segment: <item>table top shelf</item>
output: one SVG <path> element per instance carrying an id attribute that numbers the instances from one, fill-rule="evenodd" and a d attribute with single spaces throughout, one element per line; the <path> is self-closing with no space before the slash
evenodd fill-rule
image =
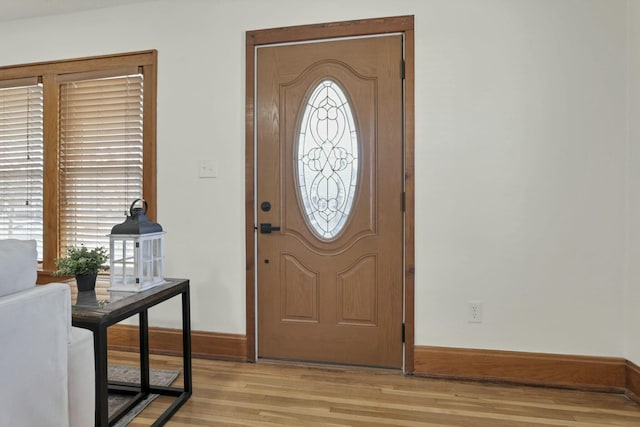
<path id="1" fill-rule="evenodd" d="M 98 280 L 94 291 L 78 291 L 74 280 L 69 282 L 72 296 L 72 318 L 74 324 L 85 323 L 106 323 L 111 324 L 149 307 L 185 292 L 189 285 L 189 279 L 165 279 L 164 283 L 160 284 L 139 292 L 109 290 L 110 282 Z"/>

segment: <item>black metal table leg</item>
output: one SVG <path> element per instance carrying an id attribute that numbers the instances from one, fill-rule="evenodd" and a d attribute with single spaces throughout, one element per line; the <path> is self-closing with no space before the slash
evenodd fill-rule
<path id="1" fill-rule="evenodd" d="M 191 346 L 191 336 L 190 313 L 190 303 L 189 286 L 182 294 L 182 313 L 183 335 L 183 358 L 184 380 L 184 389 L 189 397 L 192 393 L 192 369 Z"/>
<path id="2" fill-rule="evenodd" d="M 140 353 L 140 364 L 141 386 L 141 393 L 148 393 L 150 387 L 149 370 L 150 372 L 149 351 L 148 324 L 148 310 L 142 310 L 139 315 L 139 335 L 140 341 L 139 345 Z"/>
<path id="3" fill-rule="evenodd" d="M 108 416 L 108 383 L 107 350 L 107 341 L 106 326 L 99 325 L 98 329 L 94 331 L 94 356 L 96 377 L 95 380 L 95 425 L 98 427 L 107 427 L 109 423 Z"/>
<path id="4" fill-rule="evenodd" d="M 192 393 L 192 369 L 191 346 L 190 304 L 189 288 L 188 284 L 182 294 L 182 303 L 183 363 L 184 385 L 183 390 L 171 387 L 152 387 L 152 392 L 157 392 L 168 395 L 176 396 L 176 399 L 152 425 L 152 427 L 158 427 L 163 426 L 184 403 L 188 400 Z M 164 393 L 161 392 L 164 388 Z"/>

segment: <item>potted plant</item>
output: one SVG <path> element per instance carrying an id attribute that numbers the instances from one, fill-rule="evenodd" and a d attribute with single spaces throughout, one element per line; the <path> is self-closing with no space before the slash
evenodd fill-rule
<path id="1" fill-rule="evenodd" d="M 74 247 L 69 247 L 65 257 L 57 258 L 55 262 L 57 269 L 53 274 L 55 276 L 75 276 L 77 285 L 79 291 L 92 290 L 95 288 L 95 284 L 98 272 L 108 270 L 109 266 L 105 264 L 108 259 L 107 250 L 103 247 L 99 247 L 89 250 L 84 245 L 78 248 Z"/>

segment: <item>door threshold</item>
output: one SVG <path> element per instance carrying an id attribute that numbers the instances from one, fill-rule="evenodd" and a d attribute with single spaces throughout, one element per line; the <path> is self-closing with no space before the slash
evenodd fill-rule
<path id="1" fill-rule="evenodd" d="M 295 367 L 308 368 L 328 371 L 341 372 L 363 372 L 370 371 L 378 373 L 402 374 L 402 368 L 381 367 L 364 365 L 328 362 L 310 361 L 291 359 L 277 358 L 270 358 L 258 357 L 256 363 L 290 367 Z"/>

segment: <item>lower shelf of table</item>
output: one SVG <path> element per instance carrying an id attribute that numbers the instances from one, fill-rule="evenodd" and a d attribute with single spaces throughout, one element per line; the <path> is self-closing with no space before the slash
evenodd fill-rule
<path id="1" fill-rule="evenodd" d="M 113 425 L 124 416 L 128 413 L 139 403 L 152 394 L 156 394 L 162 396 L 167 396 L 176 398 L 172 404 L 168 407 L 154 423 L 153 426 L 163 426 L 168 420 L 189 398 L 191 394 L 183 389 L 169 386 L 149 386 L 148 390 L 143 392 L 140 384 L 136 384 L 121 382 L 109 381 L 109 392 L 113 393 L 129 395 L 135 397 L 132 401 L 117 411 L 113 416 L 109 417 L 109 425 Z"/>

